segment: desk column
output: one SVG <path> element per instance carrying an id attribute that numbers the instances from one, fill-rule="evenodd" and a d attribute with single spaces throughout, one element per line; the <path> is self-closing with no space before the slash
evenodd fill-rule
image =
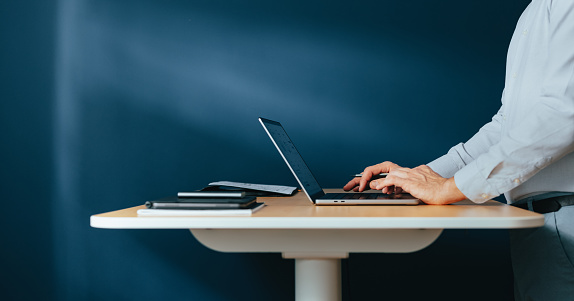
<path id="1" fill-rule="evenodd" d="M 290 259 L 295 259 L 295 301 L 328 301 L 332 300 L 337 301 L 342 301 L 341 266 L 341 259 L 348 258 L 348 253 L 307 254 L 283 253 L 283 258 Z"/>

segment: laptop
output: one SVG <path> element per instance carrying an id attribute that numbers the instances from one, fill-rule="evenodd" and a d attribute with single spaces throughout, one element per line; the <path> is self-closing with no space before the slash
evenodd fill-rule
<path id="1" fill-rule="evenodd" d="M 281 155 L 292 172 L 302 189 L 313 204 L 318 205 L 373 205 L 377 204 L 392 205 L 417 205 L 421 202 L 411 195 L 406 193 L 396 194 L 370 193 L 325 193 L 306 164 L 293 143 L 280 123 L 263 118 L 258 119 Z"/>

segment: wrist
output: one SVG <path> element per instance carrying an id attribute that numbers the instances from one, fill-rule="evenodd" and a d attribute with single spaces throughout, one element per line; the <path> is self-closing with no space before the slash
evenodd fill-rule
<path id="1" fill-rule="evenodd" d="M 443 190 L 445 194 L 443 198 L 442 199 L 442 203 L 445 204 L 449 204 L 464 200 L 466 199 L 466 196 L 460 191 L 456 185 L 454 178 L 455 177 L 453 177 L 446 179 L 443 186 Z"/>

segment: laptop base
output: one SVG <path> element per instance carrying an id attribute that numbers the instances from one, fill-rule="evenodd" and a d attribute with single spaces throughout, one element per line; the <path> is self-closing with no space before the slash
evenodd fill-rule
<path id="1" fill-rule="evenodd" d="M 399 194 L 368 193 L 328 193 L 321 197 L 314 200 L 316 205 L 416 205 L 420 204 L 420 200 L 407 193 Z"/>

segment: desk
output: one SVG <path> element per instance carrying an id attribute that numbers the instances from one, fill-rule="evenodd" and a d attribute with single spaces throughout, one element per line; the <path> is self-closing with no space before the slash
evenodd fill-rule
<path id="1" fill-rule="evenodd" d="M 91 216 L 91 227 L 114 229 L 189 229 L 199 242 L 211 249 L 223 252 L 281 252 L 284 258 L 295 259 L 295 300 L 341 300 L 341 260 L 353 252 L 384 253 L 406 253 L 421 250 L 435 241 L 444 229 L 505 229 L 539 227 L 545 223 L 542 215 L 492 201 L 477 205 L 467 200 L 453 205 L 437 206 L 422 205 L 418 206 L 313 206 L 302 192 L 292 197 L 282 198 L 258 198 L 267 206 L 249 217 L 236 216 L 216 217 L 137 217 L 137 211 L 141 206 Z M 326 192 L 340 192 L 331 189 Z"/>

